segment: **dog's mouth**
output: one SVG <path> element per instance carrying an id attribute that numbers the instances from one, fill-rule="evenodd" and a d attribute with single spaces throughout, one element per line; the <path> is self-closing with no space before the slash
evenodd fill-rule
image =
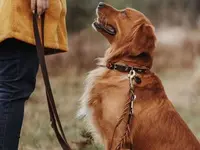
<path id="1" fill-rule="evenodd" d="M 97 21 L 96 20 L 93 24 L 93 25 L 96 29 L 101 30 L 107 33 L 108 34 L 113 36 L 116 35 L 116 29 L 111 25 L 103 22 Z"/>

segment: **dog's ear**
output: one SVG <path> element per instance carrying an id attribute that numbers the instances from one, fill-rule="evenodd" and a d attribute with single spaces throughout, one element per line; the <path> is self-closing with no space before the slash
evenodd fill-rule
<path id="1" fill-rule="evenodd" d="M 136 32 L 135 37 L 133 42 L 134 44 L 134 50 L 136 53 L 137 54 L 144 53 L 142 52 L 149 53 L 151 55 L 153 50 L 154 50 L 156 42 L 156 35 L 155 37 L 154 27 L 151 25 L 147 24 L 144 24 L 140 25 L 140 26 Z"/>

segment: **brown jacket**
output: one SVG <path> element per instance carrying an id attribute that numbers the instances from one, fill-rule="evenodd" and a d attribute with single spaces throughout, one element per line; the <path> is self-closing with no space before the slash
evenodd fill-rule
<path id="1" fill-rule="evenodd" d="M 30 0 L 0 0 L 0 42 L 8 38 L 15 38 L 31 44 L 35 44 L 32 25 L 32 13 L 30 7 Z M 50 6 L 46 13 L 45 22 L 45 47 L 50 49 L 51 50 L 47 52 L 54 53 L 60 51 L 67 51 L 68 47 L 67 41 L 66 20 L 65 22 L 66 10 L 66 0 L 50 0 Z"/>

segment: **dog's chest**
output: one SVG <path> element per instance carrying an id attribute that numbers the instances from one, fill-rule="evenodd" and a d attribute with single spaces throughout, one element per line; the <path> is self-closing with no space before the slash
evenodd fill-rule
<path id="1" fill-rule="evenodd" d="M 110 121 L 114 119 L 119 119 L 122 114 L 125 107 L 125 105 L 128 100 L 128 89 L 117 87 L 119 88 L 111 88 L 106 91 L 108 92 L 102 93 L 102 106 L 103 118 L 106 120 Z"/>
<path id="2" fill-rule="evenodd" d="M 93 95 L 98 95 L 98 98 L 94 98 L 94 105 L 91 105 L 91 107 L 93 114 L 92 116 L 94 117 L 93 119 L 101 121 L 105 121 L 105 122 L 110 124 L 111 123 L 113 127 L 122 115 L 125 108 L 125 104 L 128 102 L 129 92 L 129 88 L 128 79 L 125 79 L 123 74 L 118 76 L 113 76 L 105 78 L 97 82 L 93 88 L 96 89 L 93 91 L 92 89 L 90 94 Z M 93 101 L 92 96 L 90 100 Z"/>

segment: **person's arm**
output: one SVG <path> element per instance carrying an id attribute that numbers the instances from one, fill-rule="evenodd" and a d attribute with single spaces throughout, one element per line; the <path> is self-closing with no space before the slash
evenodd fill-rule
<path id="1" fill-rule="evenodd" d="M 49 0 L 31 0 L 31 9 L 33 13 L 37 13 L 39 15 L 39 16 L 43 14 L 46 10 L 47 9 L 49 8 Z M 37 9 L 37 12 L 36 11 Z"/>

